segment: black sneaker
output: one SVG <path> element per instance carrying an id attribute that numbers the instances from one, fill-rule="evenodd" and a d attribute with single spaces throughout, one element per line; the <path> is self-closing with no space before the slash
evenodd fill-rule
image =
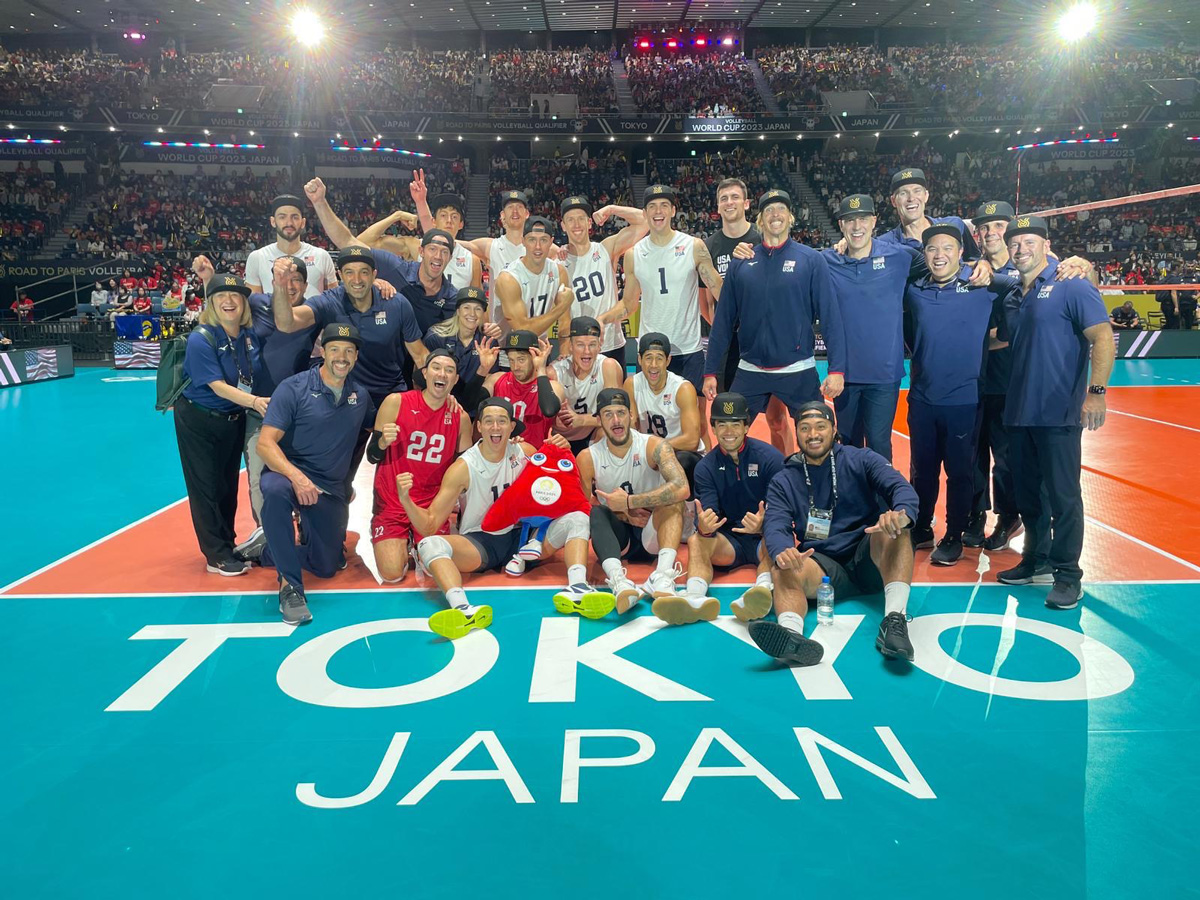
<path id="1" fill-rule="evenodd" d="M 759 620 L 750 623 L 748 627 L 749 636 L 764 653 L 782 662 L 803 666 L 814 665 L 820 662 L 823 656 L 824 648 L 821 644 L 782 626 L 775 622 Z"/>
<path id="2" fill-rule="evenodd" d="M 1023 560 L 1017 566 L 997 573 L 997 581 L 1004 584 L 1012 585 L 1049 584 L 1053 583 L 1053 568 L 1047 564 L 1040 565 L 1035 568 L 1032 563 Z"/>
<path id="3" fill-rule="evenodd" d="M 284 623 L 295 626 L 299 626 L 311 622 L 313 618 L 308 608 L 304 595 L 292 585 L 285 583 L 281 587 L 279 594 L 279 609 Z"/>
<path id="4" fill-rule="evenodd" d="M 928 549 L 934 547 L 934 534 L 931 526 L 927 526 L 915 525 L 911 532 L 911 537 L 914 549 Z"/>
<path id="5" fill-rule="evenodd" d="M 962 535 L 962 544 L 966 547 L 976 548 L 982 546 L 984 542 L 984 531 L 986 524 L 986 512 L 978 512 L 972 514 Z"/>
<path id="6" fill-rule="evenodd" d="M 231 558 L 230 559 L 221 561 L 216 564 L 207 564 L 206 567 L 207 572 L 230 577 L 243 575 L 248 573 L 251 567 L 248 562 Z"/>
<path id="7" fill-rule="evenodd" d="M 930 556 L 930 562 L 935 565 L 942 566 L 951 566 L 958 562 L 962 555 L 965 541 L 946 536 L 939 541 L 936 548 Z"/>
<path id="8" fill-rule="evenodd" d="M 1023 531 L 1023 524 L 1019 516 L 1008 519 L 1001 519 L 983 544 L 984 549 L 990 551 L 997 551 L 1005 548 L 1009 542 Z"/>
<path id="9" fill-rule="evenodd" d="M 904 613 L 893 612 L 887 614 L 882 621 L 875 642 L 875 648 L 884 656 L 890 659 L 904 659 L 912 662 L 914 656 L 914 649 L 908 636 L 907 617 Z"/>
<path id="10" fill-rule="evenodd" d="M 1075 608 L 1083 596 L 1083 589 L 1081 584 L 1076 584 L 1059 581 L 1055 581 L 1045 600 L 1045 604 L 1049 609 L 1068 610 Z"/>
<path id="11" fill-rule="evenodd" d="M 252 533 L 248 539 L 234 548 L 234 558 L 243 561 L 254 563 L 259 562 L 267 543 L 264 530 L 260 527 Z"/>

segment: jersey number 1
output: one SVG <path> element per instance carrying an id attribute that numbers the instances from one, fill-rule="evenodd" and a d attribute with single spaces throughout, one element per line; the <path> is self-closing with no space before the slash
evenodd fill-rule
<path id="1" fill-rule="evenodd" d="M 660 293 L 664 294 L 664 295 L 668 293 L 668 289 L 665 274 L 665 268 L 660 267 L 658 270 L 660 277 Z"/>

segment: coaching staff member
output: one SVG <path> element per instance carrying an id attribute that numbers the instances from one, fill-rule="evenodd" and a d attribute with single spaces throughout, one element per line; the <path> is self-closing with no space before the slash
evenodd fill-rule
<path id="1" fill-rule="evenodd" d="M 1005 230 L 1011 258 L 1021 277 L 1021 288 L 1008 296 L 1001 325 L 1012 350 L 1012 372 L 1004 420 L 1011 433 L 1010 450 L 1018 508 L 1026 529 L 1022 563 L 996 576 L 1005 584 L 1046 583 L 1052 574 L 1054 584 L 1045 601 L 1048 608 L 1073 609 L 1082 597 L 1080 558 L 1084 534 L 1084 513 L 1080 483 L 1082 427 L 1094 430 L 1103 426 L 1106 412 L 1105 394 L 1115 355 L 1112 329 L 1098 289 L 1085 279 L 1054 281 L 1059 262 L 1048 258 L 1048 223 L 1039 216 L 1019 216 Z"/>
<path id="2" fill-rule="evenodd" d="M 268 408 L 268 397 L 254 395 L 255 372 L 262 372 L 260 342 L 253 329 L 248 288 L 239 276 L 217 274 L 209 281 L 198 327 L 187 337 L 182 373 L 188 383 L 174 407 L 176 434 L 194 529 L 209 572 L 227 576 L 243 575 L 250 565 L 234 558 L 234 521 L 236 512 L 240 461 L 244 444 L 247 409 L 264 416 Z"/>
<path id="3" fill-rule="evenodd" d="M 268 468 L 262 476 L 264 536 L 256 548 L 245 550 L 245 556 L 277 569 L 280 583 L 279 608 L 285 623 L 299 626 L 312 620 L 304 594 L 302 569 L 326 579 L 345 566 L 344 545 L 348 514 L 348 499 L 345 487 L 356 442 L 363 431 L 369 432 L 376 413 L 367 390 L 351 377 L 362 341 L 355 326 L 335 323 L 322 330 L 323 364 L 285 379 L 274 392 L 258 442 L 258 452 Z M 304 541 L 297 546 L 292 513 L 298 513 Z"/>

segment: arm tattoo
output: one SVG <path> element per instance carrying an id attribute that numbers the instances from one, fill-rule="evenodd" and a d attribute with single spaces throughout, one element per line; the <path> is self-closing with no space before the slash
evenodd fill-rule
<path id="1" fill-rule="evenodd" d="M 700 256 L 697 266 L 698 274 L 705 285 L 718 299 L 723 286 L 723 278 L 717 273 L 707 246 L 699 241 L 696 246 Z"/>
<path id="2" fill-rule="evenodd" d="M 686 475 L 679 463 L 672 447 L 664 440 L 660 440 L 650 458 L 667 483 L 660 487 L 642 494 L 632 495 L 629 499 L 629 506 L 650 509 L 671 505 L 677 502 L 675 495 L 679 488 L 687 489 Z"/>

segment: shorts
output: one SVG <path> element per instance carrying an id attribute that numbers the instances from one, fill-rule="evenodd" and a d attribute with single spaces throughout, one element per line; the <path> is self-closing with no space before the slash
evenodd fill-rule
<path id="1" fill-rule="evenodd" d="M 484 572 L 501 568 L 505 566 L 521 546 L 520 539 L 522 531 L 521 527 L 515 527 L 502 534 L 496 534 L 477 530 L 464 535 L 478 550 L 481 558 L 481 565 L 474 571 Z"/>
<path id="2" fill-rule="evenodd" d="M 793 373 L 755 372 L 739 369 L 730 390 L 746 397 L 749 414 L 753 419 L 766 410 L 770 396 L 777 397 L 794 417 L 796 412 L 804 403 L 823 400 L 816 371 L 812 368 Z"/>
<path id="3" fill-rule="evenodd" d="M 705 355 L 703 349 L 697 351 L 672 357 L 668 367 L 671 372 L 678 375 L 695 387 L 699 395 L 702 391 L 704 372 Z"/>
<path id="4" fill-rule="evenodd" d="M 387 540 L 408 540 L 413 541 L 427 536 L 416 533 L 403 507 L 398 504 L 376 509 L 371 520 L 371 539 L 372 545 Z M 449 534 L 450 522 L 448 518 L 435 534 L 442 535 Z"/>
<path id="5" fill-rule="evenodd" d="M 593 436 L 589 435 L 581 439 L 569 441 L 571 451 L 576 457 L 594 441 Z"/>
<path id="6" fill-rule="evenodd" d="M 842 599 L 859 595 L 881 593 L 884 587 L 881 575 L 870 555 L 870 535 L 864 534 L 851 557 L 846 562 L 839 562 L 819 552 L 814 552 L 812 557 L 829 578 L 835 592 L 835 599 Z"/>
<path id="7" fill-rule="evenodd" d="M 727 566 L 716 566 L 716 568 L 727 569 L 732 569 L 744 566 L 757 566 L 759 562 L 759 548 L 762 542 L 762 534 L 746 534 L 733 532 L 730 527 L 723 527 L 716 533 L 725 537 L 733 547 L 735 556 L 733 563 Z"/>

